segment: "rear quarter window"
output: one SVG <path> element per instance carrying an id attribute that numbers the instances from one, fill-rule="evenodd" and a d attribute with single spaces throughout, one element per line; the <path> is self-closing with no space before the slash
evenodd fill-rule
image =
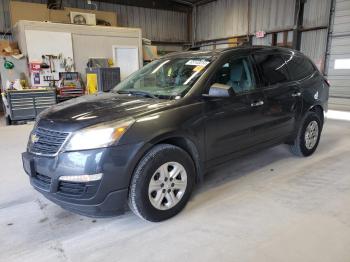
<path id="1" fill-rule="evenodd" d="M 253 57 L 259 70 L 261 73 L 261 78 L 262 83 L 264 86 L 287 82 L 290 80 L 289 77 L 285 62 L 281 55 L 277 54 L 266 54 L 260 53 L 262 54 L 254 54 Z"/>
<path id="2" fill-rule="evenodd" d="M 291 54 L 289 55 L 285 55 L 283 56 L 286 62 L 286 66 L 290 76 L 292 80 L 297 81 L 297 80 L 301 80 L 308 77 L 314 73 L 315 69 L 313 65 L 308 59 L 298 55 Z"/>

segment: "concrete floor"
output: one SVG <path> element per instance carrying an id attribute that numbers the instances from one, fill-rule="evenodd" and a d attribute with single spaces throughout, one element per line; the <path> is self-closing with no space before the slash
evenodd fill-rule
<path id="1" fill-rule="evenodd" d="M 141 220 L 129 212 L 119 217 L 106 219 L 92 219 L 72 214 L 49 202 L 31 188 L 21 166 L 20 153 L 24 150 L 31 125 L 0 127 L 0 162 L 1 166 L 0 199 L 0 261 L 152 261 L 279 261 L 306 261 L 310 262 L 335 261 L 350 261 L 350 121 L 327 120 L 320 145 L 315 154 L 309 158 L 298 158 L 290 154 L 285 145 L 272 148 L 234 161 L 219 168 L 207 176 L 202 186 L 197 189 L 184 211 L 174 218 L 163 223 L 153 224 Z"/>

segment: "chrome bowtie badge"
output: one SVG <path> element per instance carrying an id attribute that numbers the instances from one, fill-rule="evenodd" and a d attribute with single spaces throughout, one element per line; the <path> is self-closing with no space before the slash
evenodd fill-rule
<path id="1" fill-rule="evenodd" d="M 39 137 L 35 134 L 32 134 L 31 137 L 31 142 L 34 143 L 38 142 L 39 141 Z"/>

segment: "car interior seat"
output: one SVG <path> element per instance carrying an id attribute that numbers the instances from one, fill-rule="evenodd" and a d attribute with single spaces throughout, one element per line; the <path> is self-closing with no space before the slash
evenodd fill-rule
<path id="1" fill-rule="evenodd" d="M 236 63 L 232 65 L 230 73 L 230 79 L 227 83 L 227 85 L 231 86 L 233 89 L 235 93 L 240 93 L 242 90 L 242 83 L 243 71 L 243 67 L 242 63 Z"/>
<path id="2" fill-rule="evenodd" d="M 252 86 L 252 81 L 250 73 L 249 75 L 249 70 L 248 65 L 246 61 L 243 60 L 238 63 L 233 64 L 231 67 L 230 75 L 230 79 L 227 83 L 227 85 L 231 86 L 233 89 L 235 93 L 239 93 L 244 92 L 251 90 Z"/>

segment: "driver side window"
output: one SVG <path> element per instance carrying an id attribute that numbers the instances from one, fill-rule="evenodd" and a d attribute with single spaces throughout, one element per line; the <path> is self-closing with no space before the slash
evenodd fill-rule
<path id="1" fill-rule="evenodd" d="M 217 72 L 214 77 L 212 83 L 218 83 L 230 86 L 236 94 L 246 93 L 250 92 L 256 88 L 255 81 L 251 66 L 249 60 L 246 58 L 241 58 L 237 59 L 232 59 L 224 63 Z"/>

